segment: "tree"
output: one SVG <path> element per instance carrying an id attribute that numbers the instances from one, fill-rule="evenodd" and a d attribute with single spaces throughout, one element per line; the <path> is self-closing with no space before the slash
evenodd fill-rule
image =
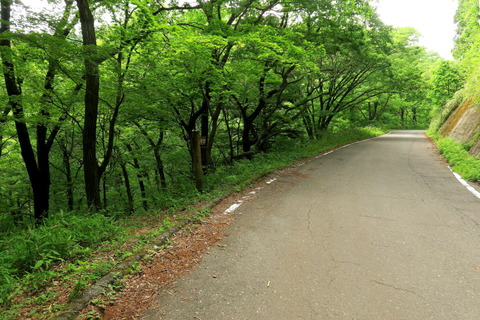
<path id="1" fill-rule="evenodd" d="M 392 113 L 397 115 L 402 126 L 426 126 L 430 120 L 431 103 L 428 99 L 429 84 L 428 79 L 428 70 L 438 61 L 438 56 L 428 53 L 424 47 L 418 46 L 418 40 L 419 34 L 414 28 L 399 28 L 394 30 L 393 34 L 394 50 L 390 56 L 392 85 L 391 91 L 394 95 L 389 103 L 394 107 Z"/>
<path id="2" fill-rule="evenodd" d="M 463 85 L 463 79 L 462 79 L 456 63 L 452 61 L 440 61 L 435 68 L 431 77 L 431 83 L 430 98 L 433 104 L 433 108 L 442 108 L 446 101 L 452 97 Z"/>
<path id="3" fill-rule="evenodd" d="M 1 4 L 0 53 L 2 60 L 5 85 L 9 99 L 8 107 L 4 111 L 2 120 L 12 111 L 18 140 L 20 145 L 22 157 L 27 170 L 33 194 L 34 204 L 34 217 L 38 223 L 48 216 L 50 193 L 50 172 L 49 155 L 55 139 L 60 129 L 61 124 L 67 115 L 63 112 L 55 123 L 51 125 L 52 118 L 49 109 L 50 98 L 53 93 L 58 60 L 54 58 L 49 58 L 43 89 L 40 100 L 40 109 L 38 113 L 38 119 L 34 123 L 36 135 L 34 140 L 30 136 L 24 104 L 22 88 L 22 79 L 16 74 L 15 63 L 11 39 L 13 35 L 11 31 L 11 0 L 3 0 Z M 66 0 L 64 13 L 56 27 L 52 39 L 62 42 L 72 29 L 72 25 L 69 21 L 73 1 Z M 36 151 L 32 142 L 36 140 Z"/>

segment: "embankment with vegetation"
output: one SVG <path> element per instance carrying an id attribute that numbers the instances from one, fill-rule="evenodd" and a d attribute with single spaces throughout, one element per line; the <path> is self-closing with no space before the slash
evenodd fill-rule
<path id="1" fill-rule="evenodd" d="M 434 108 L 432 121 L 428 133 L 436 141 L 439 149 L 454 170 L 467 180 L 479 182 L 480 178 L 480 95 L 478 90 L 480 82 L 479 73 L 480 54 L 478 49 L 480 45 L 480 27 L 478 23 L 478 17 L 480 10 L 478 2 L 468 0 L 460 1 L 456 16 L 458 27 L 457 37 L 453 53 L 456 60 L 454 64 L 456 69 L 461 77 L 463 83 L 460 89 L 439 108 Z M 446 72 L 442 83 L 448 86 L 457 82 L 457 77 L 451 77 Z"/>

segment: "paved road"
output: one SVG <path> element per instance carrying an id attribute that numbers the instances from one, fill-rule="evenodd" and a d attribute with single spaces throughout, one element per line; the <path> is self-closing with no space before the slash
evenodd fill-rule
<path id="1" fill-rule="evenodd" d="M 236 212 L 236 218 L 221 246 L 212 249 L 195 271 L 187 276 L 159 298 L 157 312 L 147 312 L 145 319 L 205 320 L 254 319 L 422 319 L 480 319 L 480 201 L 465 189 L 439 160 L 423 133 L 418 131 L 397 131 L 384 136 L 347 147 L 312 161 L 297 169 L 299 174 L 282 177 L 260 192 L 258 198 L 242 205 Z"/>

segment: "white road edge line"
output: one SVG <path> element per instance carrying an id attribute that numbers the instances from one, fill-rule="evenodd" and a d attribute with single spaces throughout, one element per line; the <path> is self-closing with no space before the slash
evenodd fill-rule
<path id="1" fill-rule="evenodd" d="M 243 201 L 241 202 L 235 203 L 231 205 L 228 209 L 224 211 L 224 214 L 228 214 L 233 212 L 240 207 L 243 203 Z"/>
<path id="2" fill-rule="evenodd" d="M 274 178 L 270 180 L 265 183 L 270 184 L 277 180 L 277 178 Z"/>
<path id="3" fill-rule="evenodd" d="M 479 192 L 473 187 L 457 173 L 452 170 L 450 166 L 448 166 L 448 167 L 458 181 L 464 186 L 475 196 L 479 199 L 480 199 L 480 192 Z"/>

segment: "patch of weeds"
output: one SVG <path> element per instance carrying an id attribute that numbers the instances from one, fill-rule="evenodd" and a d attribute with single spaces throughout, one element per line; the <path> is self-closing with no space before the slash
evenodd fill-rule
<path id="1" fill-rule="evenodd" d="M 100 298 L 96 299 L 95 299 L 90 302 L 90 304 L 91 304 L 96 307 L 102 310 L 104 310 L 106 306 L 104 300 Z"/>
<path id="2" fill-rule="evenodd" d="M 201 211 L 200 211 L 196 213 L 191 217 L 191 221 L 195 223 L 196 222 L 202 222 L 202 219 L 209 216 L 211 214 L 211 210 L 210 209 L 206 209 Z"/>
<path id="3" fill-rule="evenodd" d="M 132 256 L 133 256 L 133 254 L 132 252 L 121 249 L 118 249 L 116 253 L 115 252 L 115 257 L 122 261 L 127 259 Z"/>
<path id="4" fill-rule="evenodd" d="M 88 286 L 88 282 L 83 280 L 78 280 L 80 281 L 76 281 L 71 290 L 69 295 L 68 300 L 71 301 L 79 297 L 85 290 Z"/>
<path id="5" fill-rule="evenodd" d="M 96 320 L 100 319 L 101 316 L 100 315 L 97 311 L 93 310 L 91 310 L 81 317 L 82 320 Z"/>
<path id="6" fill-rule="evenodd" d="M 143 257 L 143 261 L 148 262 L 152 261 L 154 258 L 152 255 L 146 255 Z"/>
<path id="7" fill-rule="evenodd" d="M 167 217 L 167 218 L 164 219 L 162 223 L 158 228 L 158 233 L 161 234 L 165 232 L 166 231 L 170 230 L 175 224 L 171 219 Z"/>
<path id="8" fill-rule="evenodd" d="M 134 261 L 131 267 L 126 270 L 126 273 L 131 275 L 138 274 L 141 272 L 141 268 L 138 261 Z"/>
<path id="9" fill-rule="evenodd" d="M 112 292 L 117 292 L 122 290 L 124 286 L 124 284 L 126 280 L 125 278 L 120 278 L 115 281 L 115 282 L 108 284 L 108 290 Z"/>
<path id="10" fill-rule="evenodd" d="M 78 278 L 84 280 L 93 281 L 99 279 L 110 271 L 113 265 L 113 262 L 101 260 L 91 261 L 83 261 L 77 260 L 75 264 L 71 264 L 67 267 L 68 273 L 64 278 L 66 280 L 70 278 Z"/>
<path id="11" fill-rule="evenodd" d="M 39 292 L 46 287 L 51 284 L 54 279 L 59 276 L 59 273 L 51 270 L 46 270 L 48 271 L 30 273 L 25 276 L 22 280 L 22 284 L 24 285 L 24 288 L 34 293 L 38 293 Z"/>
<path id="12" fill-rule="evenodd" d="M 478 182 L 480 181 L 480 160 L 470 156 L 468 152 L 462 144 L 456 142 L 450 138 L 437 137 L 437 146 L 440 152 L 448 162 L 452 168 L 452 170 L 458 173 L 465 179 L 469 181 Z"/>

